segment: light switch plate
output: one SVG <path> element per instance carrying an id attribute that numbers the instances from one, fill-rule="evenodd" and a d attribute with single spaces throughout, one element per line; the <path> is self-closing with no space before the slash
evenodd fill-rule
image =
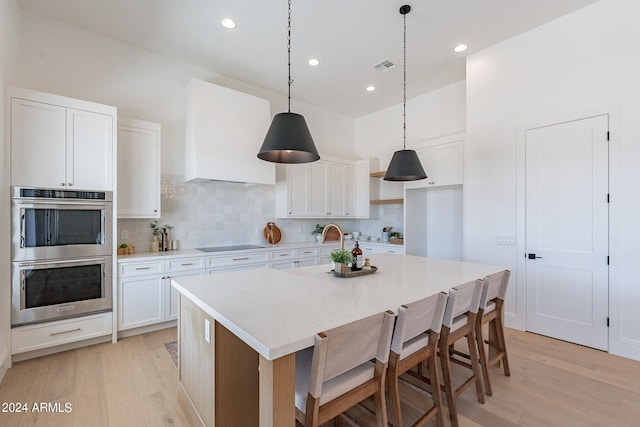
<path id="1" fill-rule="evenodd" d="M 210 322 L 207 318 L 206 320 L 205 318 L 204 323 L 205 328 L 204 326 L 205 341 L 208 343 L 210 343 L 210 338 L 211 334 L 210 327 Z"/>

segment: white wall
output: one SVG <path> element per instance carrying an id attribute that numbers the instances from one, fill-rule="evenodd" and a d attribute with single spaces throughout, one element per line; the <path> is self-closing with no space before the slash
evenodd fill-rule
<path id="1" fill-rule="evenodd" d="M 11 298 L 10 281 L 10 225 L 9 182 L 9 148 L 5 136 L 5 130 L 4 121 L 5 113 L 4 94 L 5 70 L 9 68 L 17 45 L 18 27 L 18 13 L 15 0 L 0 0 L 0 93 L 2 97 L 0 104 L 0 150 L 0 205 L 0 382 L 10 364 L 10 302 Z"/>
<path id="2" fill-rule="evenodd" d="M 406 108 L 407 120 L 407 148 L 414 149 L 422 142 L 438 137 L 465 132 L 466 111 L 465 106 L 465 82 L 461 81 L 421 96 L 408 100 Z M 377 157 L 380 161 L 380 168 L 385 171 L 393 154 L 397 150 L 402 149 L 403 143 L 403 122 L 402 103 L 357 119 L 355 124 L 356 134 L 356 152 L 361 158 L 368 157 Z M 380 198 L 403 198 L 403 183 L 393 183 L 382 181 Z"/>
<path id="3" fill-rule="evenodd" d="M 640 40 L 640 3 L 636 0 L 603 0 L 593 5 L 468 57 L 467 66 L 467 123 L 465 187 L 465 253 L 468 260 L 508 265 L 514 272 L 524 252 L 523 240 L 516 246 L 496 246 L 496 236 L 516 236 L 523 226 L 517 212 L 519 194 L 517 180 L 521 167 L 516 159 L 519 126 L 546 118 L 559 118 L 594 109 L 619 112 L 620 123 L 611 122 L 612 138 L 610 149 L 610 188 L 612 199 L 610 206 L 610 317 L 610 352 L 640 360 L 640 289 L 637 278 L 637 243 L 640 239 L 640 225 L 636 216 L 640 206 L 640 194 L 637 190 L 640 173 L 640 58 L 630 48 L 635 40 Z M 524 268 L 520 267 L 510 288 L 506 311 L 514 317 L 508 319 L 511 325 L 524 326 L 524 284 L 522 278 Z"/>
<path id="4" fill-rule="evenodd" d="M 286 97 L 226 77 L 192 65 L 180 62 L 70 26 L 45 18 L 27 11 L 21 11 L 20 53 L 17 64 L 11 70 L 7 70 L 6 84 L 117 106 L 119 115 L 162 123 L 162 173 L 184 176 L 184 153 L 183 146 L 186 97 L 185 92 L 186 84 L 192 77 L 218 84 L 268 99 L 271 103 L 272 115 L 286 110 Z M 303 114 L 306 118 L 319 152 L 324 155 L 354 158 L 353 148 L 355 135 L 353 119 L 294 99 L 292 103 L 292 111 Z"/>

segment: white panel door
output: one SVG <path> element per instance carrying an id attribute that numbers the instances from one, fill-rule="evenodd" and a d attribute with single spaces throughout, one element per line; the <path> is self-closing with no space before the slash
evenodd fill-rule
<path id="1" fill-rule="evenodd" d="M 526 330 L 603 350 L 608 348 L 608 146 L 608 116 L 589 118 L 526 131 Z"/>

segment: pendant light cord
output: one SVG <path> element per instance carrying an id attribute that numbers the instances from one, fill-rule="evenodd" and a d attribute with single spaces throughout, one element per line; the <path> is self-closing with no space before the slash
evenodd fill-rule
<path id="1" fill-rule="evenodd" d="M 288 0 L 288 27 L 287 42 L 288 64 L 288 112 L 291 112 L 291 86 L 292 82 L 291 75 L 291 0 Z"/>
<path id="2" fill-rule="evenodd" d="M 403 43 L 404 47 L 403 56 L 403 148 L 406 149 L 406 79 L 406 56 L 407 58 L 406 49 L 406 14 L 407 13 L 403 14 L 404 22 L 404 36 Z"/>

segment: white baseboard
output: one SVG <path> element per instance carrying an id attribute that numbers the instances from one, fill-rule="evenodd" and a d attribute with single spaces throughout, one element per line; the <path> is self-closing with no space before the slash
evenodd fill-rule
<path id="1" fill-rule="evenodd" d="M 173 320 L 165 322 L 136 328 L 119 331 L 118 330 L 117 335 L 118 339 L 124 338 L 145 333 L 152 332 L 177 326 L 177 320 Z"/>

